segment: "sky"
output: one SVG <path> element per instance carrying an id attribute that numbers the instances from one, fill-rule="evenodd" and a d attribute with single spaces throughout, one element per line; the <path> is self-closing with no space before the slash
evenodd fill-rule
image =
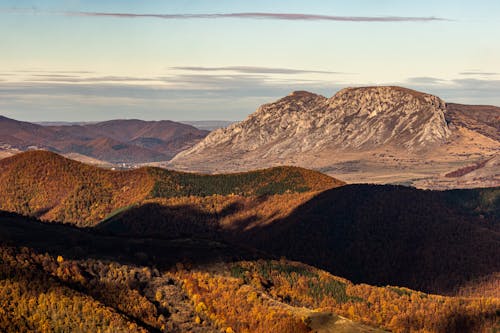
<path id="1" fill-rule="evenodd" d="M 297 90 L 306 90 L 330 97 L 343 87 L 375 85 L 399 85 L 434 94 L 450 102 L 500 105 L 500 0 L 430 0 L 412 1 L 390 0 L 310 0 L 306 1 L 286 0 L 105 0 L 50 0 L 0 0 L 0 114 L 16 119 L 30 121 L 94 121 L 121 118 L 188 120 L 242 120 L 260 105 L 271 102 Z"/>

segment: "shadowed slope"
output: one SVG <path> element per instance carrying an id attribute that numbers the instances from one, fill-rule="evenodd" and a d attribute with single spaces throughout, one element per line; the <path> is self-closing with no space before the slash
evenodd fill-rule
<path id="1" fill-rule="evenodd" d="M 262 227 L 255 227 L 244 233 L 231 234 L 236 240 L 277 255 L 283 255 L 324 269 L 357 282 L 399 285 L 432 292 L 451 292 L 463 282 L 500 271 L 500 228 L 499 222 L 500 193 L 499 189 L 468 190 L 441 192 L 423 191 L 405 187 L 365 185 L 348 185 L 340 188 L 325 191 L 294 210 L 289 216 Z M 241 225 L 239 230 L 244 230 L 246 225 Z"/>
<path id="2" fill-rule="evenodd" d="M 465 283 L 499 271 L 500 223 L 500 188 L 437 192 L 394 186 L 348 185 L 316 194 L 311 193 L 269 196 L 258 198 L 236 196 L 155 200 L 141 206 L 134 206 L 109 218 L 95 227 L 99 230 L 124 236 L 172 237 L 202 235 L 254 247 L 271 254 L 301 261 L 327 270 L 355 281 L 382 285 L 391 284 L 440 293 L 453 293 Z"/>

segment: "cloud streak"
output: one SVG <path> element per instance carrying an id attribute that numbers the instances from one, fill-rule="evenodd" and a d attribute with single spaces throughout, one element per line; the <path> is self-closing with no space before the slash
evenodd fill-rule
<path id="1" fill-rule="evenodd" d="M 460 72 L 459 75 L 468 76 L 491 76 L 500 75 L 500 73 L 492 72 L 471 71 L 465 71 L 467 72 Z"/>
<path id="2" fill-rule="evenodd" d="M 103 12 L 64 12 L 65 15 L 72 16 L 101 17 L 128 18 L 151 18 L 171 20 L 204 19 L 225 19 L 229 18 L 244 19 L 258 19 L 275 20 L 298 21 L 327 21 L 350 22 L 421 22 L 444 21 L 450 21 L 449 19 L 431 16 L 423 17 L 399 16 L 340 16 L 326 15 L 308 14 L 286 13 L 252 12 L 230 13 L 213 13 L 191 14 L 154 14 Z"/>
<path id="3" fill-rule="evenodd" d="M 236 66 L 214 67 L 185 66 L 187 67 L 171 67 L 171 69 L 177 70 L 199 72 L 210 72 L 229 71 L 248 74 L 345 74 L 347 73 L 328 71 L 310 70 L 302 69 L 280 68 L 265 67 L 245 66 Z"/>

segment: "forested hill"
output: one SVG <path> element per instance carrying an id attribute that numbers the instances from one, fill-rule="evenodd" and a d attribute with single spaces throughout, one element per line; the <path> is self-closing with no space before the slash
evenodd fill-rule
<path id="1" fill-rule="evenodd" d="M 111 236 L 67 225 L 44 223 L 11 213 L 0 212 L 0 332 L 51 332 L 55 331 L 98 332 L 186 332 L 209 333 L 215 332 L 296 333 L 329 332 L 411 332 L 462 333 L 493 332 L 498 323 L 500 299 L 492 297 L 445 297 L 394 286 L 376 287 L 365 284 L 356 284 L 313 267 L 284 259 L 273 260 L 267 255 L 222 242 L 189 238 L 162 240 L 151 238 Z"/>
<path id="2" fill-rule="evenodd" d="M 0 160 L 0 209 L 38 217 L 44 220 L 52 220 L 89 226 L 95 224 L 114 211 L 140 202 L 146 199 L 191 196 L 230 195 L 255 196 L 325 190 L 345 183 L 317 172 L 295 167 L 279 167 L 244 173 L 217 175 L 207 175 L 179 172 L 155 168 L 144 168 L 128 171 L 112 171 L 83 164 L 46 151 L 31 151 Z"/>
<path id="3" fill-rule="evenodd" d="M 279 255 L 313 265 L 354 281 L 380 285 L 400 285 L 424 291 L 439 293 L 449 293 L 465 282 L 481 278 L 500 271 L 500 188 L 444 191 L 426 191 L 399 186 L 377 185 L 349 185 L 325 191 L 299 206 L 285 217 L 266 224 L 256 225 L 252 228 L 239 224 L 239 230 L 245 231 L 231 233 L 236 241 Z"/>

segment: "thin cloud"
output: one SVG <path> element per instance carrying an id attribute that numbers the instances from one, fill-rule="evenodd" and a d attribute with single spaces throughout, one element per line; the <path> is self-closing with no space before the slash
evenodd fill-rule
<path id="1" fill-rule="evenodd" d="M 31 69 L 29 70 L 15 70 L 11 72 L 14 73 L 47 73 L 52 74 L 50 73 L 55 73 L 60 74 L 58 73 L 65 74 L 91 74 L 96 72 L 90 71 L 81 71 L 61 70 L 39 70 Z"/>
<path id="2" fill-rule="evenodd" d="M 459 75 L 470 76 L 491 76 L 500 75 L 500 73 L 492 72 L 471 71 L 465 71 L 467 72 L 460 72 Z"/>
<path id="3" fill-rule="evenodd" d="M 428 85 L 442 84 L 446 81 L 444 80 L 439 78 L 433 77 L 427 77 L 423 76 L 425 77 L 412 77 L 407 79 L 407 82 L 410 84 L 430 84 Z"/>
<path id="4" fill-rule="evenodd" d="M 158 84 L 140 84 L 132 82 L 69 83 L 55 82 L 0 82 L 0 107 L 6 115 L 33 120 L 54 119 L 81 120 L 82 114 L 88 119 L 101 119 L 105 114 L 107 118 L 152 118 L 159 119 L 183 117 L 187 119 L 215 118 L 224 119 L 242 119 L 262 104 L 267 103 L 287 95 L 293 90 L 307 90 L 328 97 L 334 95 L 336 91 L 347 86 L 354 86 L 376 84 L 368 82 L 352 82 L 346 83 L 325 81 L 309 82 L 298 82 L 294 79 L 282 81 L 271 80 L 263 75 L 238 74 L 221 76 L 217 73 L 201 75 L 181 75 L 163 78 Z M 399 85 L 436 95 L 448 102 L 500 105 L 500 80 L 472 77 L 448 80 L 435 77 L 419 77 L 398 82 L 376 83 L 388 85 Z"/>
<path id="5" fill-rule="evenodd" d="M 203 72 L 210 72 L 229 71 L 248 74 L 306 74 L 345 74 L 347 73 L 329 71 L 309 70 L 302 69 L 280 68 L 265 67 L 243 66 L 210 67 L 187 66 L 185 67 L 171 67 L 171 69 L 178 70 L 186 71 Z"/>
<path id="6" fill-rule="evenodd" d="M 65 15 L 76 16 L 103 17 L 128 18 L 154 18 L 171 20 L 180 19 L 221 19 L 228 18 L 251 19 L 285 20 L 290 21 L 329 21 L 352 22 L 421 22 L 444 21 L 450 21 L 449 19 L 431 16 L 423 17 L 399 16 L 338 16 L 326 15 L 306 14 L 284 13 L 251 12 L 233 13 L 193 14 L 151 14 L 129 13 L 95 12 L 64 12 Z"/>
<path id="7" fill-rule="evenodd" d="M 46 74 L 35 74 L 31 79 L 30 77 L 29 81 L 55 82 L 78 83 L 84 83 L 107 82 L 143 82 L 160 81 L 160 79 L 145 77 L 118 76 L 110 76 L 88 77 L 84 77 L 68 75 Z"/>

